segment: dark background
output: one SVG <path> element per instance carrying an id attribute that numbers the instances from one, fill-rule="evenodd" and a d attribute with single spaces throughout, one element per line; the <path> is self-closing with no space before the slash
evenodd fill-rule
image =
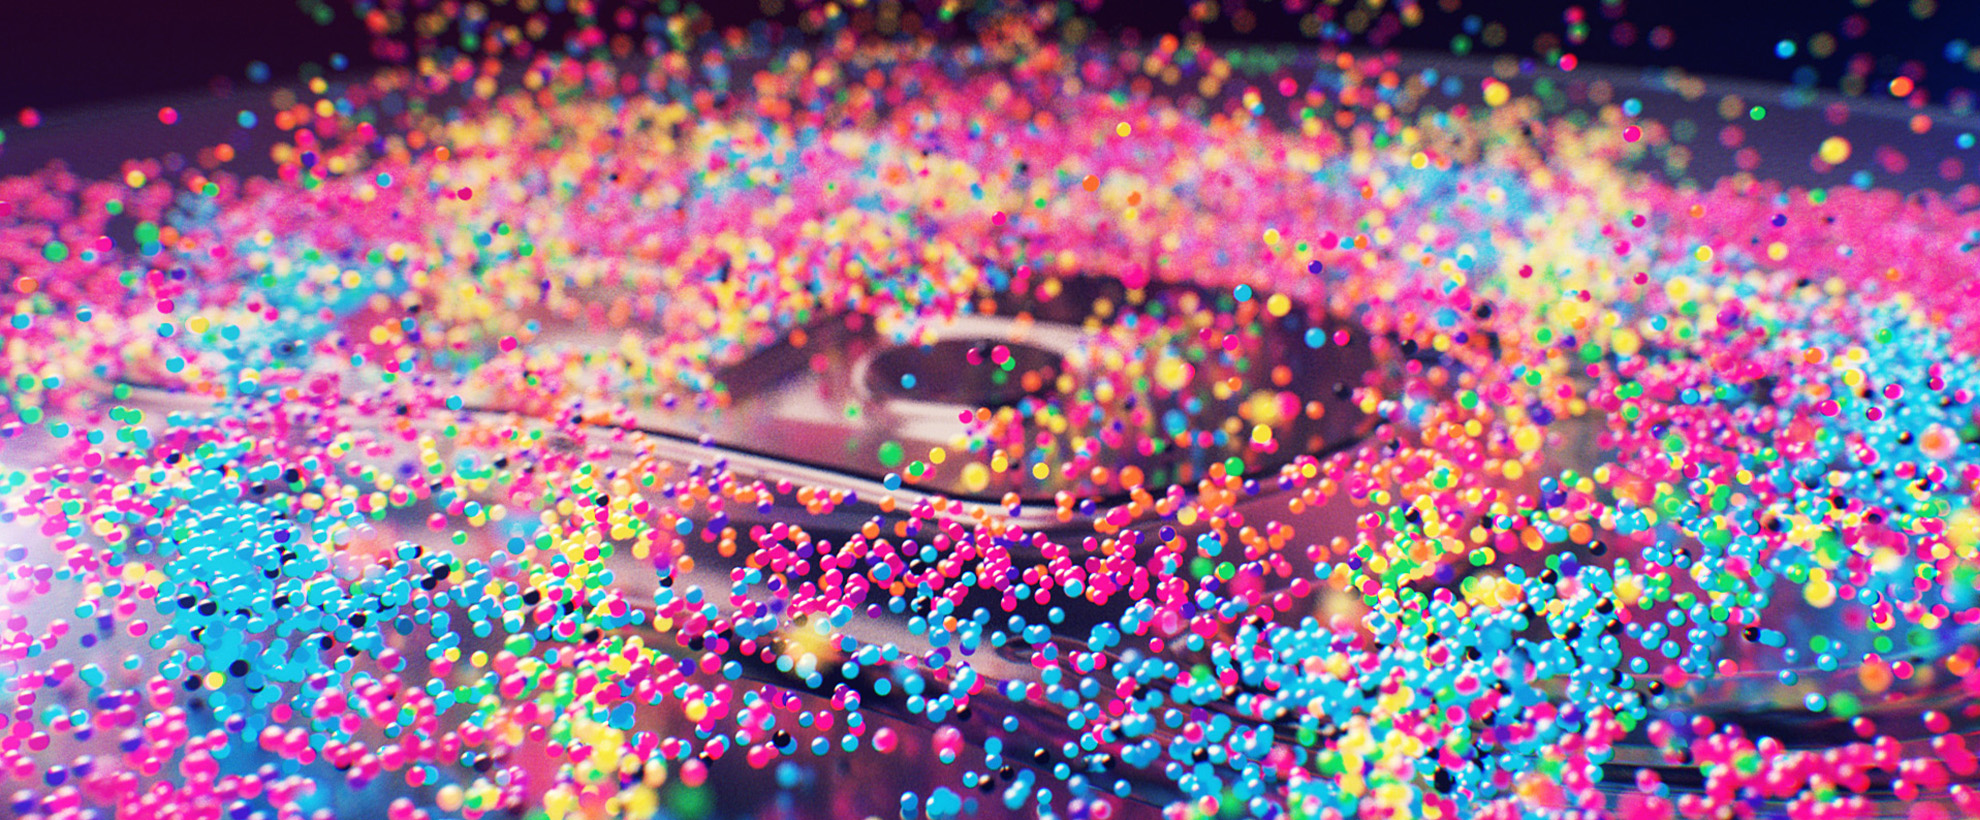
<path id="1" fill-rule="evenodd" d="M 1782 82 L 1799 81 L 1833 89 L 1854 66 L 1875 95 L 1900 73 L 1912 75 L 1935 103 L 1980 82 L 1980 76 L 1947 57 L 1947 42 L 1964 37 L 1980 43 L 1980 1 L 1936 0 L 1937 13 L 1919 20 L 1907 0 L 1756 0 L 1568 0 L 1422 0 L 1423 24 L 1380 39 L 1388 47 L 1448 52 L 1470 16 L 1505 26 L 1503 45 L 1492 49 L 1473 36 L 1474 54 L 1500 53 L 1536 57 L 1536 37 L 1566 38 L 1566 10 L 1579 6 L 1589 29 L 1586 42 L 1568 48 L 1585 63 L 1684 67 L 1692 71 Z M 51 113 L 82 104 L 209 87 L 222 90 L 248 85 L 248 64 L 264 60 L 275 82 L 294 81 L 300 72 L 331 68 L 333 54 L 343 54 L 354 69 L 376 64 L 365 30 L 345 0 L 16 0 L 0 4 L 0 128 L 12 126 L 23 106 Z M 1145 35 L 1196 29 L 1215 41 L 1314 42 L 1299 32 L 1300 13 L 1287 12 L 1287 0 L 1224 0 L 1221 16 L 1204 26 L 1189 21 L 1190 3 L 1173 0 L 1106 0 L 1086 15 L 1104 32 L 1137 31 Z M 721 25 L 744 24 L 761 17 L 757 0 L 719 0 L 702 6 Z M 1808 38 L 1825 30 L 1836 37 L 1837 48 L 1826 60 L 1809 53 Z M 1777 58 L 1774 46 L 1785 37 L 1799 44 L 1794 58 Z M 1330 10 L 1339 21 L 1361 0 L 1346 0 Z M 1651 44 L 1659 26 L 1672 33 L 1667 48 Z M 1862 17 L 1862 35 L 1846 36 L 1853 15 Z M 1327 9 L 1326 0 L 1289 0 L 1312 9 Z M 777 19 L 789 24 L 797 13 L 788 10 Z M 606 15 L 623 2 L 606 0 Z"/>

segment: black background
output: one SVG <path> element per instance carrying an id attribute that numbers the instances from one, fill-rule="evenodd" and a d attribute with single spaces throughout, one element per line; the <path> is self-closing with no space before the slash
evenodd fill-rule
<path id="1" fill-rule="evenodd" d="M 1564 9 L 1580 5 L 1592 29 L 1587 42 L 1569 49 L 1585 62 L 1645 66 L 1677 65 L 1698 72 L 1788 82 L 1798 66 L 1813 66 L 1823 87 L 1834 87 L 1853 54 L 1864 53 L 1875 58 L 1868 78 L 1875 89 L 1916 61 L 1926 69 L 1923 86 L 1938 98 L 1951 90 L 1980 84 L 1980 77 L 1944 57 L 1946 42 L 1963 37 L 1980 43 L 1980 1 L 1939 0 L 1939 13 L 1923 22 L 1912 17 L 1908 0 L 1873 0 L 1866 8 L 1854 0 L 1634 0 L 1621 15 L 1638 30 L 1634 45 L 1616 46 L 1610 36 L 1615 21 L 1604 14 L 1604 0 L 1462 0 L 1455 12 L 1439 11 L 1439 0 L 1422 0 L 1425 22 L 1387 42 L 1387 46 L 1446 52 L 1467 15 L 1504 24 L 1508 34 L 1502 47 L 1473 52 L 1533 56 L 1536 36 L 1565 33 Z M 374 63 L 363 28 L 344 0 L 326 0 L 338 13 L 322 26 L 295 0 L 11 0 L 0 5 L 0 127 L 11 126 L 22 106 L 55 113 L 70 106 L 207 87 L 232 88 L 247 84 L 247 66 L 256 59 L 268 63 L 277 82 L 293 80 L 304 66 L 328 66 L 333 53 L 342 53 L 356 69 Z M 1201 30 L 1215 41 L 1307 41 L 1281 2 L 1226 0 L 1222 17 Z M 1160 33 L 1187 29 L 1188 3 L 1175 0 L 1107 0 L 1088 16 L 1103 30 Z M 721 25 L 745 24 L 760 15 L 756 0 L 720 0 L 702 5 Z M 1839 47 L 1827 60 L 1813 60 L 1806 51 L 1807 37 L 1825 30 L 1838 36 Z M 1858 13 L 1869 23 L 1863 38 L 1842 37 L 1843 20 Z M 1247 34 L 1230 24 L 1233 11 L 1248 6 L 1257 21 Z M 1647 33 L 1662 25 L 1676 35 L 1669 49 L 1652 48 Z M 1776 58 L 1773 45 L 1785 37 L 1803 45 L 1795 59 Z"/>

